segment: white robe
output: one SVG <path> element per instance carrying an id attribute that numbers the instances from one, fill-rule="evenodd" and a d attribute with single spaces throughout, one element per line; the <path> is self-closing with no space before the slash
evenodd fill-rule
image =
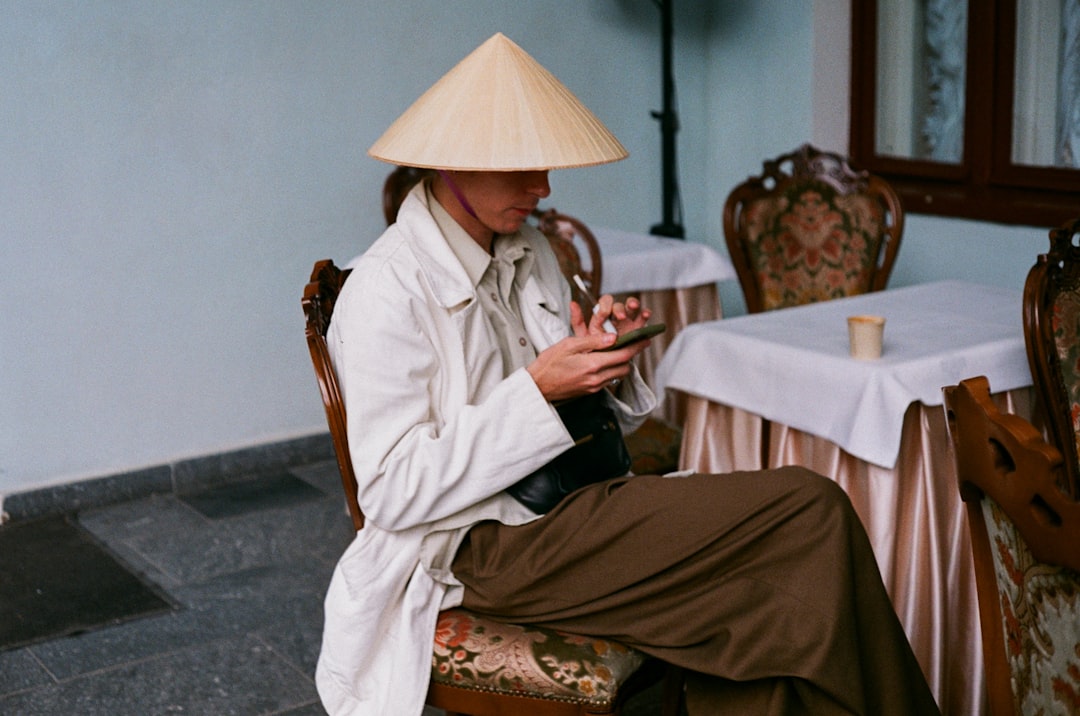
<path id="1" fill-rule="evenodd" d="M 537 517 L 502 490 L 572 446 L 571 438 L 524 368 L 504 377 L 498 346 L 468 276 L 432 219 L 422 185 L 404 200 L 396 223 L 351 265 L 354 271 L 340 294 L 327 338 L 347 408 L 349 441 L 366 523 L 337 564 L 325 602 L 325 627 L 315 682 L 330 715 L 420 716 L 429 682 L 433 635 L 439 611 L 461 603 L 463 589 L 448 569 L 466 529 L 484 519 L 519 525 Z M 522 227 L 537 256 L 529 278 L 515 285 L 527 334 L 539 352 L 569 334 L 569 289 L 545 237 L 530 227 Z M 655 406 L 655 397 L 635 371 L 621 384 L 616 405 L 625 432 L 635 428 Z"/>

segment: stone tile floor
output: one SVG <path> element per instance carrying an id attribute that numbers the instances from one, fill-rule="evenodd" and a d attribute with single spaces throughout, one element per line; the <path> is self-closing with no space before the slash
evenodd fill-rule
<path id="1" fill-rule="evenodd" d="M 231 505 L 212 519 L 175 494 L 161 494 L 79 512 L 77 520 L 122 559 L 164 589 L 180 606 L 173 612 L 0 653 L 0 714 L 15 716 L 143 716 L 160 714 L 317 716 L 325 713 L 319 703 L 313 677 L 321 637 L 322 601 L 336 560 L 349 541 L 352 530 L 340 496 L 341 486 L 334 461 L 326 461 L 289 469 L 290 474 L 317 488 L 290 498 Z M 660 693 L 656 688 L 634 699 L 624 711 L 625 716 L 653 716 L 660 713 Z M 442 712 L 427 708 L 424 716 L 438 716 Z"/>

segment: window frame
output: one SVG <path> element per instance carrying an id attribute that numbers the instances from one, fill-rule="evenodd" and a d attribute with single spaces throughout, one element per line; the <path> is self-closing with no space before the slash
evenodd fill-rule
<path id="1" fill-rule="evenodd" d="M 963 157 L 959 165 L 881 155 L 876 153 L 877 0 L 852 0 L 851 31 L 851 82 L 849 152 L 853 163 L 887 180 L 899 193 L 905 212 L 1053 228 L 1080 215 L 1080 170 L 1019 165 L 1012 162 L 1012 117 L 1016 14 L 1016 0 L 979 0 L 969 2 Z"/>

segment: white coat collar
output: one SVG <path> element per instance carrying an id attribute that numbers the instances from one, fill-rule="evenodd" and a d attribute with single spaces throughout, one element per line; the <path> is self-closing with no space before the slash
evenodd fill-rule
<path id="1" fill-rule="evenodd" d="M 420 271 L 427 280 L 435 300 L 445 309 L 460 308 L 473 303 L 476 299 L 475 287 L 462 264 L 446 241 L 425 240 L 425 237 L 442 236 L 427 201 L 427 193 L 421 183 L 407 195 L 400 208 L 397 221 L 407 242 L 417 257 Z M 548 311 L 558 315 L 562 308 L 559 297 L 544 289 L 530 276 L 525 285 L 533 284 L 539 288 L 540 297 L 527 290 L 534 300 L 545 305 Z M 521 233 L 535 248 L 538 243 L 536 236 L 546 245 L 546 239 L 534 228 L 524 225 Z"/>

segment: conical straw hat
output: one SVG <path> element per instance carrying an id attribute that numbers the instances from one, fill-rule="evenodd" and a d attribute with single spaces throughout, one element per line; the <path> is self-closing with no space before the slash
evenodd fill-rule
<path id="1" fill-rule="evenodd" d="M 490 171 L 544 170 L 596 165 L 620 160 L 629 155 L 615 137 L 561 82 L 503 34 L 497 33 L 466 57 L 408 108 L 369 150 L 371 157 L 394 164 L 436 169 Z"/>

